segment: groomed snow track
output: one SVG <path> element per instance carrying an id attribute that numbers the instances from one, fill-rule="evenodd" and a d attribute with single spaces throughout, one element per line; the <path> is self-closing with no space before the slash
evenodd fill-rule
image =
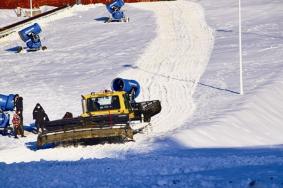
<path id="1" fill-rule="evenodd" d="M 179 128 L 192 113 L 195 107 L 193 102 L 192 95 L 199 80 L 208 62 L 213 46 L 213 32 L 206 24 L 202 8 L 198 4 L 189 2 L 178 1 L 174 2 L 168 2 L 143 4 L 143 8 L 147 10 L 155 10 L 158 26 L 157 31 L 158 35 L 147 49 L 143 56 L 139 60 L 132 70 L 124 72 L 119 76 L 124 77 L 131 77 L 135 74 L 135 79 L 141 82 L 143 99 L 145 100 L 160 99 L 162 103 L 162 111 L 158 118 L 153 121 L 154 133 L 160 134 L 166 134 L 170 131 Z M 139 4 L 134 6 L 141 6 Z"/>

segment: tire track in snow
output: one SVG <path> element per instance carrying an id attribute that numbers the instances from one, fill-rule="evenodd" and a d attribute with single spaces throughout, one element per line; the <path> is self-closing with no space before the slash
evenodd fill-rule
<path id="1" fill-rule="evenodd" d="M 154 10 L 156 15 L 158 28 L 157 29 L 158 36 L 147 49 L 142 57 L 138 61 L 133 69 L 122 73 L 120 77 L 133 78 L 140 82 L 142 89 L 142 96 L 137 100 L 150 100 L 157 99 L 161 100 L 162 106 L 162 111 L 158 116 L 153 118 L 153 135 L 166 135 L 175 129 L 181 126 L 186 119 L 193 113 L 194 107 L 192 96 L 197 83 L 207 64 L 213 45 L 213 39 L 212 30 L 206 25 L 201 7 L 195 3 L 180 1 L 172 2 L 150 3 L 150 5 L 145 3 L 137 4 L 147 10 Z"/>

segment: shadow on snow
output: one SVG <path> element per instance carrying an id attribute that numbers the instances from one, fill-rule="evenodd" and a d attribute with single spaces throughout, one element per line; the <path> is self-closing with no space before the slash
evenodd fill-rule
<path id="1" fill-rule="evenodd" d="M 127 68 L 138 69 L 144 72 L 157 76 L 163 77 L 169 79 L 175 80 L 183 82 L 189 82 L 193 84 L 195 83 L 195 80 L 188 80 L 176 78 L 172 77 L 173 76 L 157 73 L 153 73 L 155 72 L 148 71 L 139 67 L 135 65 L 127 64 L 123 65 L 123 67 Z M 197 84 L 203 86 L 207 87 L 221 91 L 229 92 L 235 94 L 240 94 L 240 93 L 235 91 L 224 88 L 219 87 L 206 84 L 205 83 L 197 82 Z"/>
<path id="2" fill-rule="evenodd" d="M 90 159 L 82 159 L 75 161 L 48 161 L 42 160 L 38 162 L 21 163 L 5 164 L 0 162 L 0 179 L 3 187 L 8 187 L 12 183 L 14 187 L 21 186 L 35 187 L 38 185 L 45 185 L 47 188 L 51 180 L 55 178 L 57 180 L 52 182 L 52 187 L 75 187 L 78 185 L 88 187 L 95 184 L 96 187 L 123 187 L 131 185 L 130 187 L 148 187 L 154 185 L 158 185 L 157 187 L 257 187 L 265 187 L 271 185 L 283 186 L 283 145 L 274 146 L 242 148 L 192 148 L 186 147 L 169 137 L 165 138 L 156 139 L 154 144 L 155 148 L 151 151 L 147 152 L 143 152 L 132 150 L 125 152 L 123 151 L 117 152 L 114 158 Z M 11 176 L 20 181 L 12 181 Z M 85 178 L 91 176 L 91 178 Z"/>

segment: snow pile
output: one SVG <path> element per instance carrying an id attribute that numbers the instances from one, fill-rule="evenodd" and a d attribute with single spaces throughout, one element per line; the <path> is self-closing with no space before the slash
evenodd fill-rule
<path id="1" fill-rule="evenodd" d="M 40 12 L 46 12 L 51 10 L 57 8 L 57 7 L 46 5 L 42 6 L 38 8 L 42 11 Z"/>

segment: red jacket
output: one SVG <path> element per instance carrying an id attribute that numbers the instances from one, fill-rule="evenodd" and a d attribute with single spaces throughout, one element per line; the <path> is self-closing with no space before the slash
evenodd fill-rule
<path id="1" fill-rule="evenodd" d="M 20 116 L 15 113 L 13 116 L 12 122 L 13 126 L 18 127 L 20 126 L 21 122 Z"/>

